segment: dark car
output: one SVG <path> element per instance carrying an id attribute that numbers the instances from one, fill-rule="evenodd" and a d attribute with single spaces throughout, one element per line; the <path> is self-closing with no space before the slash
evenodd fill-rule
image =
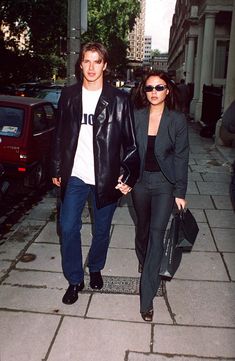
<path id="1" fill-rule="evenodd" d="M 36 97 L 37 95 L 41 90 L 46 88 L 50 86 L 52 84 L 48 83 L 32 82 L 28 82 L 30 83 L 22 83 L 16 88 L 15 93 L 16 96 L 20 96 L 25 97 L 23 96 L 30 97 Z"/>
<path id="2" fill-rule="evenodd" d="M 48 178 L 50 159 L 52 139 L 55 127 L 55 109 L 50 102 L 35 98 L 0 95 L 0 161 L 3 165 L 7 176 L 12 177 L 23 177 L 25 186 L 40 187 L 45 184 Z"/>
<path id="3" fill-rule="evenodd" d="M 52 87 L 48 88 L 47 88 L 40 91 L 39 92 L 37 96 L 37 98 L 43 99 L 48 101 L 52 103 L 57 110 L 58 104 L 58 102 L 61 94 L 62 88 Z"/>

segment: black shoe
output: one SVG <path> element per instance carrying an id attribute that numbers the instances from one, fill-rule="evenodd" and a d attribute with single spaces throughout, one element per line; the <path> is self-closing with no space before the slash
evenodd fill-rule
<path id="1" fill-rule="evenodd" d="M 141 315 L 144 321 L 151 322 L 152 322 L 153 316 L 153 309 L 150 310 L 146 312 L 141 312 Z"/>
<path id="2" fill-rule="evenodd" d="M 83 290 L 84 286 L 84 281 L 80 282 L 82 283 L 76 285 L 72 285 L 70 284 L 67 290 L 62 299 L 62 302 L 65 304 L 72 304 L 76 302 L 78 298 L 78 292 Z"/>
<path id="3" fill-rule="evenodd" d="M 101 274 L 101 272 L 99 271 L 97 272 L 90 272 L 90 286 L 92 289 L 96 289 L 98 290 L 102 289 L 103 285 L 103 280 Z"/>

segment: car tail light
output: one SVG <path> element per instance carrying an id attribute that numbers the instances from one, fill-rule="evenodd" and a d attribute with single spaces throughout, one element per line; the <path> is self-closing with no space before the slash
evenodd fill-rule
<path id="1" fill-rule="evenodd" d="M 26 172 L 26 168 L 24 167 L 18 167 L 18 171 L 21 172 Z"/>

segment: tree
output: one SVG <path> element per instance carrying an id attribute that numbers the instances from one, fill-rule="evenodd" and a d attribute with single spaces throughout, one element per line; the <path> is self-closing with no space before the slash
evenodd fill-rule
<path id="1" fill-rule="evenodd" d="M 4 37 L 4 46 L 2 45 L 9 60 L 8 65 L 12 60 L 17 58 L 17 65 L 22 64 L 20 68 L 20 72 L 15 72 L 16 81 L 29 80 L 36 77 L 46 78 L 51 76 L 53 69 L 56 65 L 60 67 L 65 64 L 64 59 L 60 58 L 59 49 L 60 44 L 59 42 L 60 36 L 66 36 L 67 26 L 67 5 L 66 1 L 57 0 L 53 0 L 53 12 L 49 0 L 1 0 L 0 11 L 0 23 L 3 27 L 2 36 L 3 40 L 3 32 L 7 31 Z M 7 67 L 9 75 L 13 72 L 13 68 Z"/>
<path id="2" fill-rule="evenodd" d="M 103 43 L 108 49 L 110 57 L 109 61 L 111 68 L 118 70 L 126 65 L 126 56 L 128 45 L 128 33 L 133 29 L 136 19 L 140 12 L 140 0 L 88 0 L 88 30 L 82 37 L 82 42 L 91 41 L 98 41 Z"/>
<path id="3" fill-rule="evenodd" d="M 156 57 L 154 56 L 159 56 L 161 53 L 159 49 L 153 49 L 151 52 L 151 58 Z"/>
<path id="4" fill-rule="evenodd" d="M 14 78 L 14 82 L 18 82 L 35 79 L 35 77 L 46 78 L 51 77 L 54 66 L 62 73 L 64 73 L 65 65 L 65 59 L 60 56 L 60 37 L 65 38 L 67 33 L 67 0 L 31 0 L 1 0 L 0 9 L 0 25 L 5 26 L 4 31 L 8 31 L 8 38 L 0 27 L 0 52 L 5 55 L 0 57 L 0 65 L 3 65 L 4 71 L 0 71 L 0 77 L 8 78 Z M 88 0 L 88 30 L 82 37 L 82 41 L 99 41 L 106 45 L 109 51 L 111 67 L 117 70 L 126 64 L 126 55 L 128 44 L 127 36 L 129 32 L 133 28 L 136 18 L 140 11 L 140 0 Z M 23 38 L 24 44 L 19 45 Z"/>

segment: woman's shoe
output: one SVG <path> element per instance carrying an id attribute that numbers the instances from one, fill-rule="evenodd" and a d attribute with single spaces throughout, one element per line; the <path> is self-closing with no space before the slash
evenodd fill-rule
<path id="1" fill-rule="evenodd" d="M 141 315 L 144 321 L 151 322 L 152 322 L 153 317 L 153 313 L 154 313 L 153 309 L 150 310 L 146 312 L 141 312 Z"/>

